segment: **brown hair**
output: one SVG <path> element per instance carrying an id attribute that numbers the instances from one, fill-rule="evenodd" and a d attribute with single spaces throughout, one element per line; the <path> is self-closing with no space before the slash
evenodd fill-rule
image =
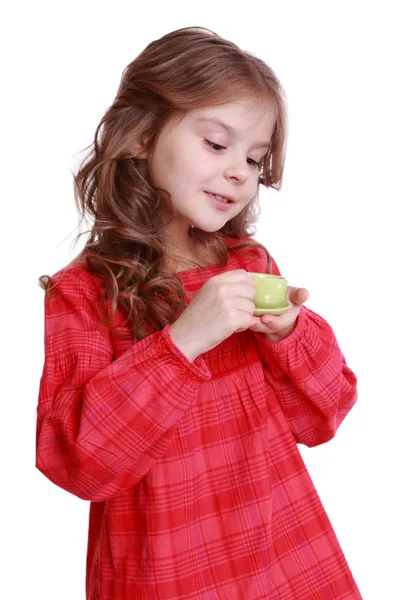
<path id="1" fill-rule="evenodd" d="M 88 239 L 79 259 L 85 262 L 88 270 L 102 279 L 105 300 L 112 308 L 109 324 L 119 304 L 131 330 L 131 335 L 136 342 L 146 337 L 145 322 L 155 331 L 174 322 L 184 307 L 185 293 L 180 279 L 165 270 L 166 245 L 161 217 L 161 198 L 152 184 L 147 160 L 133 155 L 138 144 L 150 155 L 158 134 L 170 118 L 182 115 L 192 109 L 227 103 L 246 97 L 274 103 L 277 116 L 271 144 L 260 172 L 259 183 L 279 191 L 282 181 L 286 147 L 286 110 L 284 90 L 272 69 L 261 60 L 206 28 L 190 27 L 174 31 L 150 43 L 124 70 L 116 97 L 98 125 L 90 154 L 83 160 L 77 174 L 73 175 L 75 201 L 83 220 L 87 214 L 94 220 Z M 206 249 L 211 264 L 223 266 L 228 263 L 228 253 L 241 247 L 263 247 L 270 259 L 267 249 L 255 241 L 240 241 L 254 233 L 249 227 L 258 219 L 258 194 L 237 216 L 226 223 L 218 232 L 211 233 L 190 227 L 190 234 L 198 249 Z M 47 291 L 51 288 L 51 279 L 46 275 L 39 279 L 41 287 Z M 237 238 L 239 244 L 227 247 L 223 237 Z"/>

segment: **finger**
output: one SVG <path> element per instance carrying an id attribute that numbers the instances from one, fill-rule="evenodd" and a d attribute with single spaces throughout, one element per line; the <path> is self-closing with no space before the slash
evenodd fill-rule
<path id="1" fill-rule="evenodd" d="M 260 317 L 253 316 L 253 322 L 254 324 L 249 327 L 250 330 L 259 333 L 264 333 L 269 332 L 269 328 L 266 327 L 262 322 L 260 318 Z"/>
<path id="2" fill-rule="evenodd" d="M 261 317 L 261 323 L 262 327 L 264 327 L 266 331 L 273 333 L 288 326 L 293 320 L 293 317 L 289 318 L 285 318 L 284 320 L 280 319 L 279 316 L 273 315 L 265 315 Z"/>
<path id="3" fill-rule="evenodd" d="M 271 331 L 274 330 L 274 332 L 287 327 L 297 319 L 301 306 L 293 305 L 293 306 L 286 312 L 279 315 L 269 315 L 267 314 L 262 316 L 261 319 L 262 324 L 268 327 Z"/>
<path id="4" fill-rule="evenodd" d="M 257 333 L 266 333 L 270 334 L 275 333 L 275 330 L 265 325 L 259 319 L 258 323 L 249 327 L 250 330 Z"/>
<path id="5" fill-rule="evenodd" d="M 306 302 L 309 296 L 308 290 L 304 288 L 299 288 L 288 285 L 287 298 L 293 304 L 297 306 L 301 306 L 305 302 Z"/>
<path id="6" fill-rule="evenodd" d="M 279 315 L 271 315 L 267 314 L 260 317 L 260 322 L 262 327 L 267 328 L 269 332 L 274 332 L 283 328 L 287 327 L 297 316 L 297 310 L 293 308 L 285 314 Z"/>
<path id="7" fill-rule="evenodd" d="M 237 269 L 230 271 L 226 271 L 214 277 L 217 278 L 221 281 L 238 282 L 246 282 L 254 285 L 253 280 L 247 271 L 243 269 Z"/>
<path id="8" fill-rule="evenodd" d="M 309 297 L 309 293 L 307 289 L 303 288 L 300 288 L 297 293 L 298 300 L 297 304 L 300 306 L 301 305 L 307 301 Z"/>

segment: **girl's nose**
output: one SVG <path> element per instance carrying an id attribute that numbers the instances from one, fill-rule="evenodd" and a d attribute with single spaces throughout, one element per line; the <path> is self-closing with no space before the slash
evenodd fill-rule
<path id="1" fill-rule="evenodd" d="M 239 183 L 243 183 L 247 181 L 248 177 L 248 172 L 249 166 L 238 159 L 234 160 L 231 160 L 229 164 L 225 167 L 224 171 L 224 175 L 227 180 L 235 180 Z"/>

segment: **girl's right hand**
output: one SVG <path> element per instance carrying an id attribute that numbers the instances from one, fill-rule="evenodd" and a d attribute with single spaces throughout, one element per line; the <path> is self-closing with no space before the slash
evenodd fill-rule
<path id="1" fill-rule="evenodd" d="M 255 292 L 254 282 L 246 270 L 241 269 L 226 272 L 210 278 L 203 286 L 180 316 L 170 327 L 170 335 L 173 342 L 191 361 L 216 346 L 235 332 L 243 331 L 249 328 L 253 323 L 255 306 L 254 302 Z"/>

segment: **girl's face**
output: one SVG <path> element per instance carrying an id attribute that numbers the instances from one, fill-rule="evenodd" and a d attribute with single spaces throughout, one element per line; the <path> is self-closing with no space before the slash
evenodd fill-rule
<path id="1" fill-rule="evenodd" d="M 257 192 L 260 166 L 265 155 L 274 130 L 276 115 L 274 108 L 267 105 L 256 104 L 249 100 L 189 111 L 183 119 L 170 121 L 161 131 L 149 162 L 153 183 L 167 203 L 171 202 L 177 212 L 174 221 L 167 226 L 174 238 L 187 235 L 190 225 L 208 232 L 218 231 L 253 199 Z M 235 201 L 221 205 L 205 192 L 231 197 Z"/>

